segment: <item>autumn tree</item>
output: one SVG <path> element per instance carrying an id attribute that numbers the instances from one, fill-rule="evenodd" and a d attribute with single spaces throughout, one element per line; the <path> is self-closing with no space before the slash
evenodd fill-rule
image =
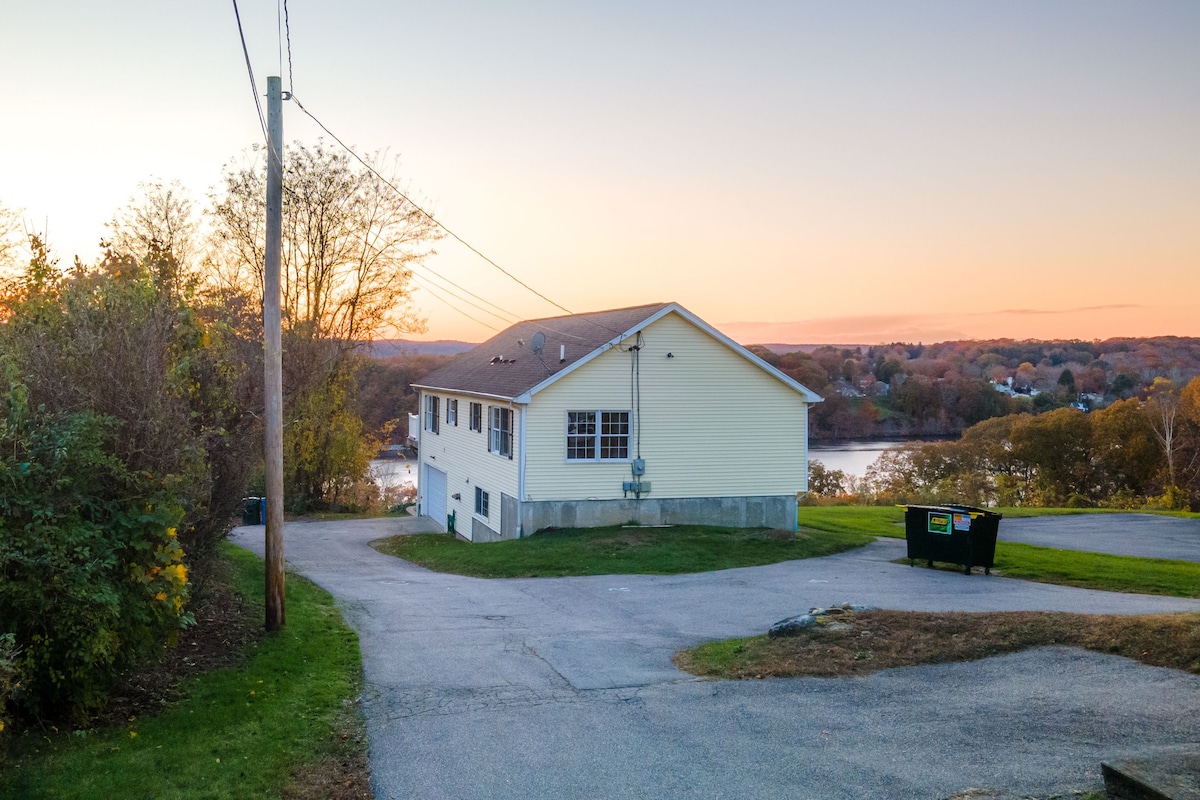
<path id="1" fill-rule="evenodd" d="M 366 158 L 374 171 L 361 167 L 345 153 L 296 142 L 285 152 L 281 279 L 284 355 L 285 426 L 285 479 L 290 508 L 300 511 L 320 504 L 362 474 L 377 442 L 363 439 L 361 422 L 354 413 L 354 351 L 380 333 L 419 331 L 421 323 L 408 303 L 410 268 L 430 253 L 439 231 L 429 217 L 395 190 L 398 165 L 378 154 Z M 265 163 L 260 157 L 255 163 L 228 165 L 213 203 L 214 271 L 226 286 L 250 286 L 257 298 L 262 296 L 264 253 Z"/>
<path id="2" fill-rule="evenodd" d="M 1163 453 L 1157 442 L 1152 425 L 1136 399 L 1129 399 L 1116 402 L 1106 408 L 1090 413 L 1092 425 L 1092 453 L 1097 466 L 1098 478 L 1102 483 L 1101 494 L 1118 505 L 1129 504 L 1150 494 L 1165 464 Z"/>
<path id="3" fill-rule="evenodd" d="M 109 244 L 113 251 L 141 259 L 153 252 L 170 254 L 176 263 L 187 268 L 194 268 L 200 256 L 200 219 L 192 195 L 176 180 L 166 183 L 156 177 L 139 184 L 140 195 L 131 198 L 126 206 L 117 212 L 107 226 L 109 230 Z"/>
<path id="4" fill-rule="evenodd" d="M 22 242 L 21 231 L 21 221 L 19 212 L 0 204 L 0 269 L 11 267 Z"/>
<path id="5" fill-rule="evenodd" d="M 1177 433 L 1181 419 L 1180 411 L 1181 405 L 1180 397 L 1171 381 L 1160 377 L 1155 379 L 1149 390 L 1145 409 L 1155 436 L 1163 451 L 1166 463 L 1168 487 L 1176 487 L 1176 461 L 1182 442 Z"/>
<path id="6" fill-rule="evenodd" d="M 1093 469 L 1090 456 L 1091 425 L 1088 415 L 1075 409 L 1061 408 L 1021 420 L 1013 428 L 1010 435 L 1013 457 L 1031 466 L 1037 506 L 1076 505 L 1095 501 Z"/>

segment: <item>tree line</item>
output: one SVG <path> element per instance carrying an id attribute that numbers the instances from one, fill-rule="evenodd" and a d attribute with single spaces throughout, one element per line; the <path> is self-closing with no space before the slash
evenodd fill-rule
<path id="1" fill-rule="evenodd" d="M 153 180 L 106 226 L 100 259 L 62 265 L 43 236 L 26 230 L 17 211 L 0 206 L 0 366 L 3 370 L 0 428 L 0 750 L 6 722 L 79 718 L 101 704 L 122 674 L 161 653 L 187 624 L 190 595 L 202 589 L 216 547 L 236 520 L 246 490 L 261 482 L 263 224 L 265 165 L 260 150 L 230 161 L 204 205 L 179 184 Z M 343 154 L 297 142 L 287 149 L 285 168 L 283 271 L 285 494 L 289 512 L 378 504 L 381 497 L 366 473 L 379 444 L 358 413 L 362 347 L 374 337 L 420 330 L 421 322 L 408 300 L 410 267 L 430 252 L 437 235 L 428 219 L 378 177 Z M 377 153 L 367 159 L 394 183 L 397 165 Z M 372 421 L 378 435 L 385 435 L 388 421 Z"/>
<path id="2" fill-rule="evenodd" d="M 779 354 L 759 345 L 751 348 L 756 354 L 805 385 L 819 392 L 825 400 L 811 410 L 813 440 L 846 438 L 955 435 L 984 420 L 1020 413 L 1035 414 L 1071 406 L 1090 411 L 1145 392 L 1160 377 L 1182 386 L 1200 373 L 1200 338 L 1156 337 L 1141 339 L 1117 338 L 1100 341 L 956 341 L 929 345 L 895 344 L 854 348 L 822 347 Z"/>
<path id="3" fill-rule="evenodd" d="M 985 506 L 1102 507 L 1129 509 L 1150 508 L 1181 510 L 1200 509 L 1200 378 L 1192 378 L 1183 388 L 1160 376 L 1135 397 L 1122 399 L 1091 413 L 1067 406 L 1039 414 L 1021 413 L 986 420 L 969 427 L 958 440 L 914 443 L 885 451 L 859 480 L 814 461 L 811 465 L 810 490 L 815 497 L 828 502 L 851 502 L 872 504 L 957 502 Z"/>

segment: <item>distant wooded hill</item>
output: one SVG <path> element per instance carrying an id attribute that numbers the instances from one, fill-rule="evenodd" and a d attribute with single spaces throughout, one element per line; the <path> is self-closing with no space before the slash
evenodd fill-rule
<path id="1" fill-rule="evenodd" d="M 813 439 L 936 435 L 954 435 L 983 420 L 1020 412 L 1038 413 L 1070 405 L 1086 410 L 1104 407 L 1121 398 L 1144 398 L 1157 379 L 1168 381 L 1178 389 L 1200 374 L 1200 337 L 1159 337 L 1142 339 L 1120 338 L 1101 341 L 1027 340 L 954 341 L 935 344 L 817 345 L 774 343 L 748 346 L 753 353 L 826 398 L 810 413 Z M 392 441 L 404 441 L 406 415 L 417 408 L 411 384 L 474 344 L 449 340 L 422 342 L 397 339 L 377 342 L 370 349 L 374 358 L 360 372 L 358 399 L 361 417 L 373 431 L 390 419 L 403 420 L 392 432 Z"/>

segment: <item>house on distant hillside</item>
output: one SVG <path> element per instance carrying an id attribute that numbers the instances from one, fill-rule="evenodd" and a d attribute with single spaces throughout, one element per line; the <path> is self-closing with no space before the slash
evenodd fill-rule
<path id="1" fill-rule="evenodd" d="M 641 524 L 697 523 L 796 529 L 797 495 L 807 490 L 808 407 L 822 398 L 757 357 L 678 305 L 668 303 L 520 322 L 425 377 L 420 384 L 419 512 L 463 537 L 477 542 L 514 538 L 552 527 L 586 527 L 635 521 Z"/>

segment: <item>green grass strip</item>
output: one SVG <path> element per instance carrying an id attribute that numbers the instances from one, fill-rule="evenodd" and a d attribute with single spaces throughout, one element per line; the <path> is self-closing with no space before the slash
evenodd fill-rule
<path id="1" fill-rule="evenodd" d="M 997 544 L 995 567 L 1008 577 L 1039 582 L 1111 591 L 1185 597 L 1200 597 L 1200 563 L 1105 554 L 1050 548 L 1000 540 Z M 827 532 L 858 532 L 901 539 L 905 538 L 903 509 L 890 506 L 823 506 L 800 508 L 798 517 L 801 528 Z M 1007 517 L 1022 517 L 1095 512 L 1089 509 L 1002 509 L 995 509 Z M 999 533 L 1003 540 L 1003 520 Z"/>
<path id="2" fill-rule="evenodd" d="M 814 530 L 841 533 L 853 532 L 885 537 L 904 538 L 904 510 L 895 506 L 803 506 L 798 509 L 798 523 L 801 530 Z"/>
<path id="3" fill-rule="evenodd" d="M 485 544 L 469 544 L 446 534 L 422 534 L 391 537 L 372 543 L 380 551 L 437 571 L 484 578 L 555 577 L 613 574 L 683 574 L 752 566 L 824 556 L 863 546 L 873 540 L 870 534 L 857 531 L 809 531 L 796 534 L 784 531 L 696 526 L 679 526 L 667 528 L 627 528 L 617 527 L 547 531 L 525 538 Z"/>
<path id="4" fill-rule="evenodd" d="M 138 719 L 119 730 L 43 736 L 32 732 L 22 738 L 0 781 L 0 798 L 68 798 L 108 800 L 112 799 L 279 798 L 290 777 L 301 767 L 321 761 L 336 747 L 332 732 L 345 723 L 344 699 L 357 697 L 361 682 L 361 659 L 356 634 L 345 625 L 330 596 L 304 579 L 289 574 L 286 585 L 287 629 L 263 640 L 243 668 L 218 670 L 198 677 L 185 687 L 185 699 L 152 718 Z M 235 585 L 247 598 L 263 598 L 263 561 L 245 551 L 228 544 L 224 553 L 235 563 Z"/>
<path id="5" fill-rule="evenodd" d="M 1185 597 L 1200 597 L 1200 563 L 1126 556 L 1057 549 L 1010 542 L 998 542 L 994 566 L 1005 576 L 1039 582 L 1110 591 Z"/>

